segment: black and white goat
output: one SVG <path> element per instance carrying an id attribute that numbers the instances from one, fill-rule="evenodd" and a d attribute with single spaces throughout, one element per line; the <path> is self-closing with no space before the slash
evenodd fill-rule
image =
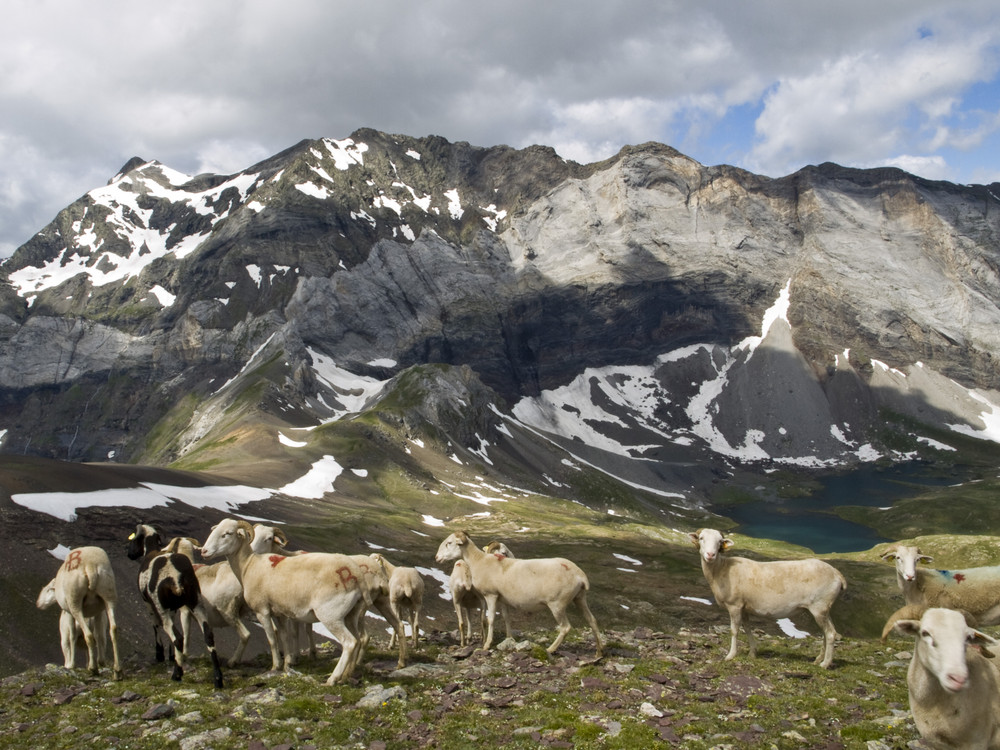
<path id="1" fill-rule="evenodd" d="M 141 595 L 149 607 L 153 620 L 157 661 L 164 661 L 164 649 L 159 640 L 159 630 L 163 631 L 173 648 L 174 667 L 171 678 L 180 681 L 183 674 L 184 646 L 183 635 L 173 617 L 173 613 L 187 609 L 200 625 L 211 660 L 215 687 L 222 688 L 223 681 L 219 658 L 216 651 L 213 631 L 207 619 L 201 600 L 200 588 L 191 558 L 172 549 L 164 549 L 159 533 L 149 524 L 139 524 L 129 539 L 127 554 L 129 558 L 140 562 L 138 584 Z"/>

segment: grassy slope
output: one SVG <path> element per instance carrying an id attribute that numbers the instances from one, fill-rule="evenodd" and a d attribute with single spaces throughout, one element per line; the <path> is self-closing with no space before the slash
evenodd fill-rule
<path id="1" fill-rule="evenodd" d="M 916 733 L 898 712 L 906 707 L 904 642 L 896 640 L 884 648 L 875 640 L 886 617 L 901 603 L 892 568 L 878 559 L 884 548 L 830 557 L 850 583 L 833 613 L 843 637 L 834 670 L 823 673 L 809 663 L 819 643 L 785 638 L 773 623 L 757 622 L 765 641 L 760 659 L 721 663 L 728 621 L 722 611 L 685 597 L 710 597 L 687 533 L 705 521 L 705 514 L 672 515 L 668 526 L 654 499 L 626 505 L 614 515 L 523 487 L 508 488 L 472 455 L 459 464 L 440 446 L 420 447 L 378 423 L 361 421 L 313 431 L 306 449 L 275 448 L 259 474 L 297 472 L 321 455 L 332 454 L 347 468 L 364 467 L 364 478 L 345 471 L 334 493 L 319 501 L 291 500 L 268 505 L 266 516 L 283 522 L 296 547 L 359 553 L 379 544 L 394 562 L 435 569 L 435 548 L 449 531 L 464 527 L 479 544 L 501 537 L 521 556 L 566 556 L 578 562 L 591 578 L 591 607 L 611 640 L 608 659 L 589 664 L 590 634 L 573 633 L 566 654 L 529 664 L 498 654 L 457 660 L 449 634 L 455 618 L 438 582 L 428 580 L 427 623 L 433 642 L 416 653 L 418 662 L 439 663 L 450 670 L 430 678 L 390 678 L 379 664 L 384 652 L 350 686 L 329 688 L 321 684 L 331 666 L 328 659 L 304 667 L 305 677 L 265 677 L 263 661 L 228 673 L 229 685 L 220 694 L 211 690 L 203 660 L 181 687 L 167 681 L 165 668 L 148 670 L 142 657 L 133 657 L 124 685 L 50 669 L 10 677 L 0 714 L 0 739 L 9 747 L 76 747 L 85 735 L 120 738 L 132 747 L 162 747 L 163 734 L 190 735 L 211 729 L 229 729 L 230 737 L 212 743 L 214 747 L 246 747 L 249 740 L 366 748 L 381 740 L 393 747 L 420 747 L 431 737 L 439 747 L 463 747 L 474 741 L 512 747 L 564 741 L 583 746 L 634 747 L 683 736 L 686 747 L 757 747 L 765 739 L 776 747 L 862 747 L 869 738 L 900 747 Z M 923 537 L 916 541 L 943 565 L 958 567 L 994 561 L 995 538 L 963 534 Z M 811 554 L 800 547 L 735 535 L 738 554 L 766 558 L 790 558 Z M 404 686 L 410 698 L 369 711 L 352 707 L 374 683 Z M 152 704 L 176 700 L 178 714 L 199 709 L 200 723 L 152 722 L 139 718 Z M 519 616 L 516 624 L 543 645 L 553 636 L 549 616 Z M 600 494 L 606 480 L 584 471 L 577 483 L 589 495 Z M 240 441 L 219 440 L 212 449 L 219 459 L 240 453 Z M 283 693 L 280 703 L 259 705 L 252 697 L 271 687 Z M 469 499 L 475 493 L 508 496 L 486 506 Z M 665 714 L 654 721 L 639 712 L 647 700 Z M 69 689 L 85 691 L 54 712 L 53 707 Z M 552 664 L 552 678 L 519 678 Z M 956 491 L 953 487 L 932 499 L 947 506 Z M 794 619 L 799 628 L 816 632 L 808 615 Z M 489 683 L 517 675 L 517 688 Z M 503 694 L 528 689 L 504 706 Z M 129 690 L 142 698 L 116 704 Z M 990 491 L 983 489 L 978 501 L 988 508 Z M 28 466 L 17 481 L 28 482 L 34 474 Z M 968 532 L 977 519 L 970 516 L 959 530 Z M 201 513 L 206 532 L 214 515 Z M 649 630 L 650 638 L 636 639 L 634 633 Z M 617 552 L 642 564 L 614 557 Z"/>

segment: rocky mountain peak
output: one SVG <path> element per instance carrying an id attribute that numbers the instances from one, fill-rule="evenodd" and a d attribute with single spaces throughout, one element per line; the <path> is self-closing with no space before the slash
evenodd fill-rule
<path id="1" fill-rule="evenodd" d="M 419 376 L 426 401 L 397 416 L 411 433 L 420 425 L 479 452 L 486 441 L 541 440 L 620 475 L 625 465 L 657 492 L 679 481 L 669 467 L 679 460 L 820 468 L 891 455 L 876 431 L 886 410 L 992 439 L 990 415 L 999 386 L 1000 248 L 996 193 L 989 188 L 932 183 L 896 170 L 856 170 L 822 164 L 776 180 L 725 166 L 706 167 L 663 144 L 632 145 L 597 165 L 575 165 L 546 147 L 482 147 L 361 129 L 347 137 L 305 140 L 237 174 L 187 176 L 154 161 L 130 160 L 114 180 L 76 200 L 4 263 L 0 305 L 0 423 L 8 449 L 72 459 L 189 460 L 207 445 L 230 441 L 271 456 L 265 425 L 316 426 L 374 410 L 384 415 L 401 384 Z M 934 383 L 938 393 L 923 393 L 916 382 Z"/>

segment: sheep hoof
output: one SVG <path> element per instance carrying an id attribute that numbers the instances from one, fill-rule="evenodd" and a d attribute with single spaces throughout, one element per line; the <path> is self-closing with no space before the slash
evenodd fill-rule
<path id="1" fill-rule="evenodd" d="M 183 670 L 180 666 L 175 665 L 171 675 L 171 679 L 179 682 L 182 680 Z"/>
<path id="2" fill-rule="evenodd" d="M 123 670 L 119 669 L 113 671 L 113 681 L 122 681 L 124 678 Z"/>

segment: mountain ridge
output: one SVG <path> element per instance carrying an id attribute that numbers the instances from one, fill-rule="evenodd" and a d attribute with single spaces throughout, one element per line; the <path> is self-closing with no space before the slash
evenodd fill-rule
<path id="1" fill-rule="evenodd" d="M 924 455 L 911 435 L 912 450 L 894 451 L 879 442 L 885 409 L 947 429 L 950 423 L 986 438 L 1000 377 L 998 221 L 992 189 L 927 182 L 897 169 L 859 170 L 824 164 L 772 179 L 723 165 L 707 168 L 663 143 L 627 146 L 612 158 L 586 166 L 563 160 L 550 148 L 475 147 L 434 136 L 415 138 L 362 129 L 343 139 L 307 139 L 234 175 L 182 175 L 154 161 L 131 158 L 111 181 L 70 205 L 0 267 L 0 428 L 5 428 L 4 449 L 60 458 L 182 464 L 214 440 L 247 440 L 251 455 L 271 454 L 258 437 L 277 425 L 316 426 L 378 407 L 379 395 L 345 408 L 353 387 L 338 380 L 386 383 L 410 368 L 434 364 L 469 368 L 508 422 L 518 402 L 543 400 L 591 370 L 651 368 L 645 397 L 657 403 L 645 417 L 637 402 L 600 412 L 589 428 L 605 467 L 627 460 L 645 477 L 647 456 L 662 450 L 726 470 L 772 464 L 825 468 L 863 460 Z M 696 506 L 705 499 L 687 487 L 646 485 L 642 491 L 682 492 Z M 452 419 L 449 430 L 474 449 L 477 432 Z M 591 383 L 591 397 L 606 405 L 618 397 Z M 781 299 L 780 325 L 765 330 L 764 319 Z M 497 420 L 478 440 L 503 443 Z M 756 336 L 762 342 L 749 357 L 741 343 Z M 529 427 L 554 430 L 552 419 Z M 589 410 L 582 402 L 561 409 Z"/>

